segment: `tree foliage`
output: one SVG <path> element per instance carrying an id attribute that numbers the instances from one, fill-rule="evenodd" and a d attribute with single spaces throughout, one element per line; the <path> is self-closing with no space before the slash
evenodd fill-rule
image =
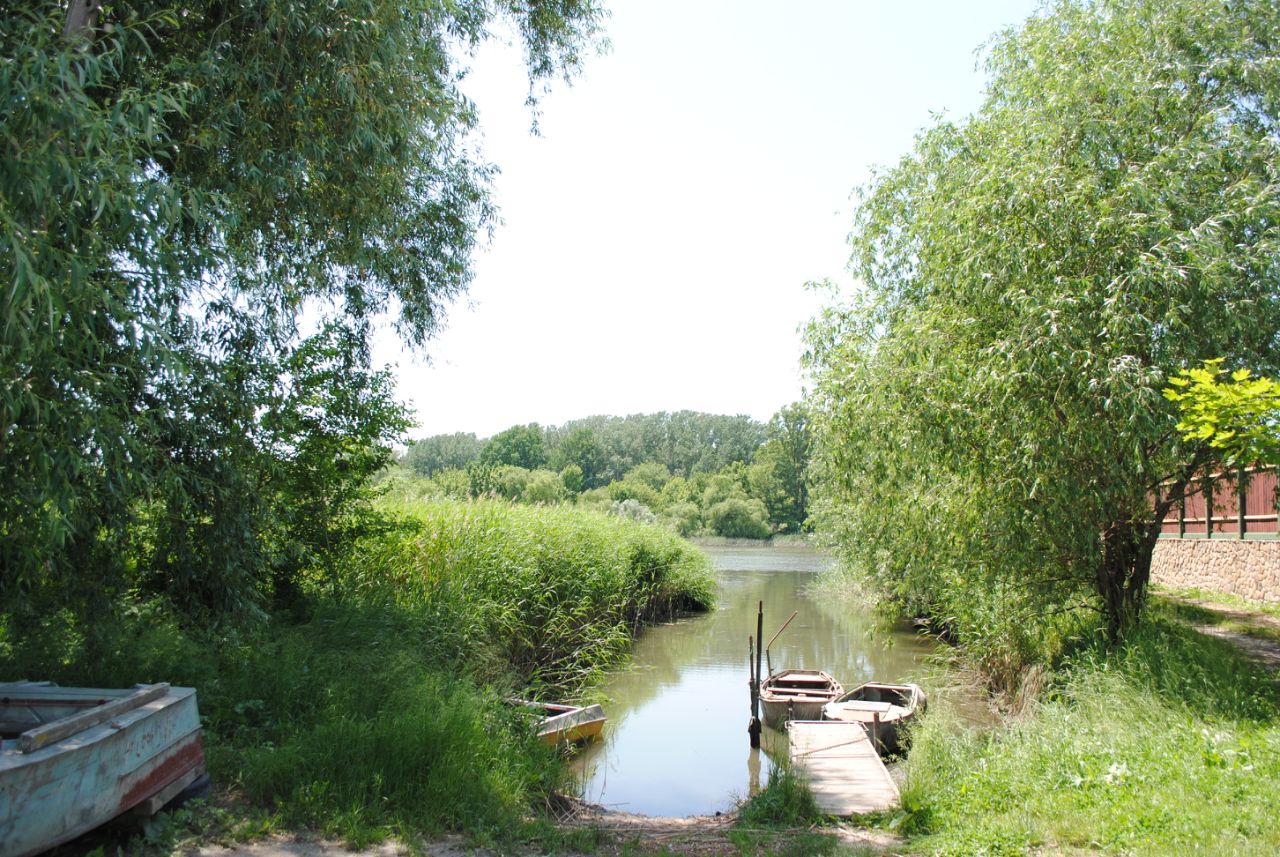
<path id="1" fill-rule="evenodd" d="M 1160 394 L 1169 373 L 1217 355 L 1273 373 L 1278 364 L 1280 208 L 1277 118 L 1280 114 L 1280 8 L 1259 0 L 1207 4 L 1186 0 L 1064 0 L 995 39 L 988 58 L 989 91 L 981 110 L 963 122 L 940 121 L 923 133 L 898 165 L 877 175 L 862 195 L 853 235 L 853 265 L 864 289 L 826 311 L 810 330 L 825 528 L 840 541 L 848 559 L 911 610 L 938 617 L 967 639 L 1034 656 L 1044 614 L 1083 603 L 1098 608 L 1113 639 L 1137 618 L 1144 600 L 1158 524 L 1194 473 L 1218 452 L 1205 444 L 1180 440 L 1171 406 Z"/>
<path id="2" fill-rule="evenodd" d="M 595 416 L 572 421 L 548 433 L 548 446 L 554 461 L 559 449 L 564 449 L 565 463 L 578 463 L 589 476 L 588 485 L 593 487 L 622 479 L 629 470 L 643 463 L 655 463 L 666 467 L 671 473 L 687 477 L 697 473 L 717 472 L 732 462 L 748 462 L 764 440 L 764 427 L 745 415 L 732 416 L 681 411 L 631 415 L 623 417 Z"/>
<path id="3" fill-rule="evenodd" d="M 464 470 L 479 456 L 483 444 L 474 433 L 460 433 L 432 436 L 410 443 L 402 459 L 403 463 L 419 475 L 430 476 L 445 470 Z"/>
<path id="4" fill-rule="evenodd" d="M 767 427 L 767 440 L 756 452 L 748 469 L 747 479 L 751 493 L 765 504 L 769 519 L 777 524 L 782 531 L 799 532 L 808 524 L 808 466 L 812 450 L 812 435 L 807 414 L 801 404 L 794 404 L 783 408 L 772 419 Z"/>
<path id="5" fill-rule="evenodd" d="M 13 611 L 62 602 L 83 612 L 138 579 L 191 609 L 217 615 L 252 612 L 277 571 L 322 557 L 356 495 L 385 457 L 385 444 L 403 427 L 403 414 L 389 397 L 389 379 L 369 366 L 369 333 L 379 314 L 390 313 L 407 341 L 420 344 L 439 326 L 444 305 L 469 284 L 471 249 L 495 216 L 487 194 L 491 169 L 466 142 L 477 118 L 460 88 L 460 59 L 506 20 L 521 34 L 532 84 L 578 67 L 581 50 L 593 42 L 601 13 L 593 0 L 531 5 L 503 0 L 249 2 L 245 0 L 72 3 L 73 21 L 64 3 L 38 0 L 8 8 L 0 20 L 0 133 L 7 150 L 0 162 L 0 262 L 5 272 L 0 350 L 0 601 Z"/>
<path id="6" fill-rule="evenodd" d="M 1228 374 L 1222 366 L 1223 357 L 1204 361 L 1203 366 L 1186 369 L 1169 378 L 1169 385 L 1163 392 L 1166 398 L 1177 404 L 1180 418 L 1176 426 L 1186 440 L 1203 442 L 1224 454 L 1229 465 L 1280 464 L 1280 383 L 1266 376 L 1255 376 L 1251 370 L 1242 368 Z"/>
<path id="7" fill-rule="evenodd" d="M 476 461 L 483 466 L 495 466 L 508 465 L 530 470 L 540 467 L 546 460 L 542 429 L 535 422 L 527 425 L 517 425 L 495 435 L 485 442 Z"/>
<path id="8" fill-rule="evenodd" d="M 807 412 L 800 404 L 782 408 L 766 425 L 745 417 L 682 412 L 587 418 L 558 427 L 541 428 L 536 424 L 514 426 L 485 441 L 475 441 L 473 434 L 438 435 L 412 443 L 401 464 L 420 473 L 448 457 L 446 450 L 482 448 L 466 466 L 470 497 L 501 496 L 515 501 L 545 503 L 572 501 L 621 514 L 657 517 L 684 535 L 732 530 L 735 536 L 762 538 L 778 533 L 797 533 L 806 527 L 808 495 L 807 478 L 812 441 Z M 401 486 L 408 496 L 456 496 L 457 479 L 445 484 L 433 477 L 428 484 Z M 710 509 L 728 500 L 736 501 L 725 508 L 713 521 Z M 559 473 L 559 488 L 540 468 Z"/>

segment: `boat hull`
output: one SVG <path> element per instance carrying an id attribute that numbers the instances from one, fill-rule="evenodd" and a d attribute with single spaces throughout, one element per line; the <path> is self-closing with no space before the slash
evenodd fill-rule
<path id="1" fill-rule="evenodd" d="M 550 746 L 582 743 L 596 738 L 601 734 L 606 718 L 601 705 L 580 706 L 515 699 L 508 699 L 507 703 L 539 713 L 542 717 L 537 723 L 537 733 L 540 740 Z"/>
<path id="2" fill-rule="evenodd" d="M 126 812 L 141 808 L 154 812 L 157 796 L 171 796 L 204 773 L 204 752 L 194 689 L 165 687 L 164 692 L 146 702 L 42 745 L 30 737 L 48 729 L 41 727 L 0 743 L 0 853 L 8 857 L 25 857 L 64 843 Z M 134 691 L 0 685 L 0 702 L 18 702 L 13 711 L 37 711 L 43 706 L 78 705 L 82 713 L 49 721 L 47 727 L 85 715 L 85 699 L 121 700 Z"/>
<path id="3" fill-rule="evenodd" d="M 862 724 L 867 731 L 878 751 L 883 755 L 900 754 L 904 748 L 905 728 L 926 706 L 926 697 L 922 689 L 915 684 L 897 685 L 870 683 L 855 688 L 822 707 L 822 719 L 830 721 L 854 722 Z"/>
<path id="4" fill-rule="evenodd" d="M 551 746 L 582 743 L 594 739 L 601 734 L 606 718 L 600 705 L 591 705 L 548 716 L 539 725 L 539 737 L 542 742 Z"/>
<path id="5" fill-rule="evenodd" d="M 760 699 L 765 725 L 780 731 L 784 729 L 787 722 L 793 720 L 821 720 L 824 705 L 844 692 L 838 680 L 823 671 L 791 669 L 782 671 L 770 676 L 761 684 Z"/>

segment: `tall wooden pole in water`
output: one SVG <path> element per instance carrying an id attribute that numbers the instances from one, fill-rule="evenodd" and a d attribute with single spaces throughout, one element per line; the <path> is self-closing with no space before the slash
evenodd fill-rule
<path id="1" fill-rule="evenodd" d="M 760 717 L 760 692 L 763 640 L 763 602 L 760 600 L 758 607 L 756 642 L 754 655 L 755 659 L 754 669 L 750 680 L 752 716 L 748 728 L 750 739 L 750 746 L 755 749 L 760 747 L 761 724 Z"/>

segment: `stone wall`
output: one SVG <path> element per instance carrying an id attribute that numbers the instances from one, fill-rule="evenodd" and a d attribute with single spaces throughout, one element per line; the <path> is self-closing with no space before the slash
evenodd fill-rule
<path id="1" fill-rule="evenodd" d="M 1152 581 L 1173 588 L 1208 590 L 1232 594 L 1256 601 L 1280 602 L 1280 540 L 1243 540 L 1224 537 L 1220 539 L 1162 539 L 1157 542 L 1152 561 Z"/>

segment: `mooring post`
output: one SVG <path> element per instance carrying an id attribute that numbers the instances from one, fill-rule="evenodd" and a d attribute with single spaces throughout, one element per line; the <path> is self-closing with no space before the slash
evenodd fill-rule
<path id="1" fill-rule="evenodd" d="M 751 748 L 759 748 L 761 730 L 760 709 L 761 658 L 763 646 L 763 601 L 758 604 L 757 633 L 755 637 L 754 653 L 750 651 L 751 644 L 749 640 L 749 662 L 751 693 L 751 708 L 752 714 L 748 729 Z M 751 654 L 754 654 L 754 665 L 750 660 Z"/>

